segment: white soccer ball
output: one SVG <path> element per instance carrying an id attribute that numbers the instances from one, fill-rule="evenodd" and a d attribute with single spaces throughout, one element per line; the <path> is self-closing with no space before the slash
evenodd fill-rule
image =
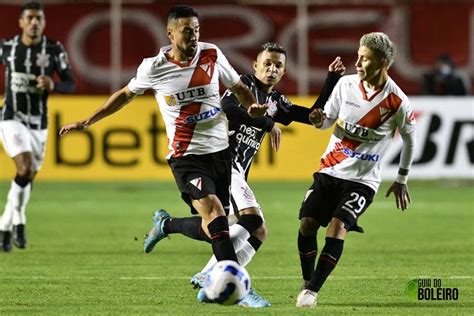
<path id="1" fill-rule="evenodd" d="M 223 305 L 230 305 L 238 303 L 241 300 L 248 294 L 251 284 L 250 277 L 246 269 L 234 261 L 228 260 L 224 260 L 216 263 L 207 274 L 207 278 L 205 283 L 204 290 L 207 298 Z"/>

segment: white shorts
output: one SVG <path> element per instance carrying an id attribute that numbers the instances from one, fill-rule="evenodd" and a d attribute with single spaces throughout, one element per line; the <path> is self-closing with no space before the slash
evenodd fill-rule
<path id="1" fill-rule="evenodd" d="M 264 219 L 262 211 L 251 188 L 249 186 L 247 182 L 243 173 L 236 169 L 232 167 L 231 190 L 231 203 L 230 211 L 229 215 L 232 215 L 241 210 L 252 207 L 257 208 L 260 216 Z"/>
<path id="2" fill-rule="evenodd" d="M 13 120 L 7 120 L 5 121 L 0 121 L 0 137 L 4 148 L 9 157 L 13 158 L 19 154 L 31 151 L 33 160 L 33 170 L 38 171 L 41 167 L 44 161 L 47 136 L 47 129 L 41 130 L 31 130 L 21 123 Z"/>

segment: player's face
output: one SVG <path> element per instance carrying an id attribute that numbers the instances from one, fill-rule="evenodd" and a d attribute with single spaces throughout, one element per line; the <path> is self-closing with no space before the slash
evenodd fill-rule
<path id="1" fill-rule="evenodd" d="M 276 85 L 280 81 L 282 77 L 286 72 L 286 58 L 284 54 L 276 52 L 265 50 L 258 55 L 257 59 L 253 65 L 255 71 L 255 75 L 264 85 L 272 87 Z"/>
<path id="2" fill-rule="evenodd" d="M 199 38 L 200 34 L 200 28 L 198 19 L 195 17 L 188 18 L 180 18 L 177 20 L 170 22 L 168 26 L 168 36 L 174 49 L 178 50 L 186 57 L 193 57 L 196 51 Z"/>
<path id="3" fill-rule="evenodd" d="M 355 64 L 358 76 L 363 81 L 371 82 L 373 81 L 377 81 L 381 73 L 382 69 L 386 64 L 386 59 L 382 58 L 376 54 L 373 50 L 365 46 L 360 46 L 358 50 L 358 58 L 356 64 Z"/>
<path id="4" fill-rule="evenodd" d="M 42 10 L 25 10 L 20 17 L 19 21 L 19 25 L 22 30 L 24 35 L 32 39 L 35 39 L 41 36 L 44 30 L 46 23 L 44 13 Z"/>

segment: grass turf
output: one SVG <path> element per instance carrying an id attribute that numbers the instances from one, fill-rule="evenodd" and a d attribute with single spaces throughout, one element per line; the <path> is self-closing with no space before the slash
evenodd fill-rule
<path id="1" fill-rule="evenodd" d="M 309 183 L 295 182 L 256 183 L 252 185 L 263 209 L 269 230 L 269 237 L 248 267 L 254 288 L 274 305 L 269 308 L 252 310 L 236 306 L 229 307 L 197 303 L 196 292 L 189 284 L 189 278 L 205 264 L 210 254 L 210 245 L 177 235 L 160 242 L 150 255 L 142 252 L 142 238 L 151 226 L 152 209 L 165 208 L 174 216 L 190 216 L 173 183 L 36 183 L 28 209 L 27 235 L 29 242 L 27 250 L 16 249 L 10 254 L 0 253 L 0 315 L 27 315 L 32 314 L 55 315 L 130 315 L 241 314 L 298 315 L 318 313 L 329 314 L 474 314 L 473 250 L 474 240 L 473 233 L 474 215 L 472 182 L 427 181 L 410 183 L 413 205 L 404 213 L 396 210 L 394 198 L 384 199 L 387 182 L 381 188 L 374 202 L 358 223 L 365 228 L 366 234 L 350 233 L 346 239 L 344 252 L 339 264 L 320 292 L 317 310 L 303 310 L 293 307 L 301 285 L 299 262 L 296 245 L 299 206 Z M 458 287 L 459 297 L 458 301 L 415 301 L 404 294 L 408 280 L 420 277 L 441 278 L 443 287 Z M 0 183 L 0 205 L 4 205 L 9 183 Z M 318 240 L 319 250 L 324 246 L 324 233 L 320 231 Z"/>

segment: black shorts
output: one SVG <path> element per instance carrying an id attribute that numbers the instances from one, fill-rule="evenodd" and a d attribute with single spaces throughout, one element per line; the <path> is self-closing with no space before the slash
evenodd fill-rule
<path id="1" fill-rule="evenodd" d="M 346 231 L 357 226 L 357 220 L 364 212 L 372 202 L 375 194 L 374 190 L 363 184 L 334 177 L 321 173 L 313 173 L 314 182 L 309 189 L 301 206 L 299 218 L 308 217 L 316 219 L 321 226 L 326 227 L 334 216 L 339 219 L 345 224 Z"/>
<path id="2" fill-rule="evenodd" d="M 229 148 L 215 153 L 200 155 L 188 155 L 178 158 L 170 158 L 168 161 L 181 194 L 182 199 L 191 207 L 191 211 L 194 215 L 198 213 L 192 205 L 192 200 L 196 200 L 204 197 L 210 194 L 216 195 L 222 204 L 227 215 L 229 211 L 231 176 L 231 156 Z"/>

